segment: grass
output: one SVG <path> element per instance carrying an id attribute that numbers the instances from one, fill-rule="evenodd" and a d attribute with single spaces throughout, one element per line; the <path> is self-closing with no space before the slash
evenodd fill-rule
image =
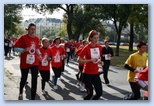
<path id="1" fill-rule="evenodd" d="M 128 48 L 130 47 L 126 46 L 119 46 L 119 56 L 113 56 L 111 59 L 111 65 L 115 66 L 122 67 L 124 66 L 125 62 L 129 56 L 131 54 L 137 51 L 137 48 L 135 47 L 134 46 L 133 51 L 129 51 Z M 113 50 L 113 51 L 115 55 L 116 47 L 117 46 L 110 46 Z"/>

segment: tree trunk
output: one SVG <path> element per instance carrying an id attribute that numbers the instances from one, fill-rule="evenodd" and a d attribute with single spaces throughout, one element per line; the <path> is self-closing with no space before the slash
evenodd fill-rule
<path id="1" fill-rule="evenodd" d="M 119 56 L 119 49 L 121 36 L 121 31 L 118 31 L 117 34 L 118 34 L 118 38 L 116 48 L 115 56 Z"/>
<path id="2" fill-rule="evenodd" d="M 129 51 L 133 51 L 133 47 L 134 35 L 134 23 L 131 23 L 130 26 L 130 36 L 129 47 Z"/>

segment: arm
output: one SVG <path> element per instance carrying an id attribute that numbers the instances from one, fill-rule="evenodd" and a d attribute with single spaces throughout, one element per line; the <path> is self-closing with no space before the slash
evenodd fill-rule
<path id="1" fill-rule="evenodd" d="M 124 67 L 129 70 L 133 72 L 135 71 L 135 69 L 131 67 L 127 64 L 125 64 Z"/>
<path id="2" fill-rule="evenodd" d="M 92 62 L 92 59 L 85 60 L 83 59 L 79 56 L 78 55 L 77 61 L 78 63 L 82 63 L 82 64 L 90 62 Z"/>

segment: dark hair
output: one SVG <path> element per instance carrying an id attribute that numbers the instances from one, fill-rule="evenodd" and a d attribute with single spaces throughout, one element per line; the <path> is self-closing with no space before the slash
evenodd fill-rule
<path id="1" fill-rule="evenodd" d="M 89 43 L 91 41 L 90 38 L 91 38 L 95 35 L 98 35 L 98 32 L 95 30 L 91 30 L 89 33 L 88 38 Z"/>
<path id="2" fill-rule="evenodd" d="M 137 43 L 137 47 L 140 48 L 144 45 L 145 47 L 146 45 L 147 44 L 142 41 L 138 41 Z"/>
<path id="3" fill-rule="evenodd" d="M 56 37 L 53 41 L 54 44 L 58 38 L 60 41 L 60 37 Z"/>
<path id="4" fill-rule="evenodd" d="M 36 26 L 34 23 L 31 23 L 29 24 L 27 29 L 28 29 L 33 26 L 37 27 Z"/>

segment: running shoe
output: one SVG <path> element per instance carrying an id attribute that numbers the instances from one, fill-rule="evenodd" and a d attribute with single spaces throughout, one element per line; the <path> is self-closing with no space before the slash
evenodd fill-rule
<path id="1" fill-rule="evenodd" d="M 58 88 L 57 84 L 56 86 L 55 84 L 53 88 L 55 89 L 53 90 L 55 90 L 59 89 Z"/>
<path id="2" fill-rule="evenodd" d="M 45 90 L 42 90 L 43 95 L 47 94 L 46 93 Z"/>
<path id="3" fill-rule="evenodd" d="M 19 94 L 18 100 L 23 100 L 23 95 L 21 94 Z"/>

